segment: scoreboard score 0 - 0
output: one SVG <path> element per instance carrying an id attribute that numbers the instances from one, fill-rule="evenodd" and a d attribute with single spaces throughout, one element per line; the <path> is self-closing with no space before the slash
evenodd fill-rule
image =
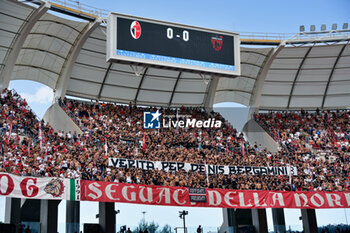
<path id="1" fill-rule="evenodd" d="M 107 62 L 120 61 L 153 65 L 157 66 L 168 67 L 207 73 L 230 75 L 235 76 L 240 75 L 240 41 L 237 33 L 207 29 L 197 27 L 159 21 L 114 13 L 112 13 L 108 16 L 107 29 Z"/>

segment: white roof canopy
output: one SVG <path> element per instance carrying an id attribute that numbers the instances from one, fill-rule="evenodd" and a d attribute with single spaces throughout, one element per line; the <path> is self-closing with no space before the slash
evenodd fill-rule
<path id="1" fill-rule="evenodd" d="M 346 42 L 345 44 L 327 45 L 318 45 L 298 47 L 286 47 L 281 50 L 274 59 L 269 69 L 264 82 L 260 104 L 261 108 L 272 109 L 270 108 L 291 109 L 307 108 L 311 109 L 320 108 L 341 108 L 348 107 L 350 102 L 350 45 Z"/>
<path id="2" fill-rule="evenodd" d="M 234 79 L 226 78 L 220 78 L 218 86 L 216 90 L 215 103 L 226 102 L 236 102 L 247 106 L 251 106 L 251 99 L 253 94 L 256 90 L 255 85 L 260 73 L 264 66 L 268 57 L 272 52 L 273 48 L 247 48 L 241 47 L 241 76 Z"/>
<path id="3" fill-rule="evenodd" d="M 134 102 L 145 105 L 178 106 L 210 106 L 214 103 L 227 102 L 236 102 L 248 106 L 260 107 L 264 109 L 341 108 L 348 107 L 350 102 L 350 44 L 309 45 L 282 47 L 276 50 L 272 47 L 256 48 L 247 48 L 241 47 L 241 76 L 232 78 L 205 76 L 199 74 L 174 70 L 106 62 L 106 28 L 99 23 L 79 22 L 66 19 L 46 13 L 42 6 L 37 8 L 12 0 L 0 0 L 0 85 L 6 86 L 6 80 L 33 80 L 44 84 L 65 95 L 125 103 Z M 11 71 L 10 75 L 6 75 L 6 69 Z"/>

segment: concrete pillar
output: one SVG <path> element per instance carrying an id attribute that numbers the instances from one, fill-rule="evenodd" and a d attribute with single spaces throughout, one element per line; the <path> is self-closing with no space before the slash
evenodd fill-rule
<path id="1" fill-rule="evenodd" d="M 312 233 L 317 232 L 317 225 L 315 209 L 301 209 L 302 220 L 304 233 Z"/>
<path id="2" fill-rule="evenodd" d="M 284 209 L 282 208 L 272 208 L 272 216 L 274 228 L 274 232 L 277 233 L 284 233 L 286 230 L 285 222 Z"/>
<path id="3" fill-rule="evenodd" d="M 16 232 L 18 232 L 18 229 L 21 222 L 21 199 L 19 198 L 14 198 L 6 197 L 5 210 L 5 223 L 12 224 L 14 224 L 16 227 Z"/>
<path id="4" fill-rule="evenodd" d="M 42 202 L 38 199 L 21 199 L 21 221 L 24 222 L 35 222 L 39 223 L 40 221 L 40 202 Z"/>
<path id="5" fill-rule="evenodd" d="M 116 226 L 115 207 L 115 203 L 111 202 L 99 202 L 99 223 L 101 228 L 104 233 L 115 232 Z"/>
<path id="6" fill-rule="evenodd" d="M 210 112 L 213 108 L 214 101 L 217 87 L 219 81 L 219 77 L 215 76 L 212 76 L 212 78 L 209 84 L 207 91 L 207 95 L 204 102 L 204 107 L 206 110 L 206 111 Z"/>
<path id="7" fill-rule="evenodd" d="M 235 209 L 232 209 L 226 208 L 224 209 L 223 210 L 223 223 L 220 230 L 220 233 L 225 233 L 223 232 L 229 233 L 233 233 L 238 231 L 238 225 L 236 224 L 236 220 Z"/>
<path id="8" fill-rule="evenodd" d="M 62 200 L 41 200 L 40 211 L 40 232 L 43 233 L 57 233 L 58 219 L 58 206 L 61 201 Z"/>
<path id="9" fill-rule="evenodd" d="M 238 228 L 253 226 L 252 211 L 251 209 L 223 209 L 223 213 L 224 221 L 221 228 L 220 232 L 234 233 L 238 232 Z M 266 218 L 266 213 L 265 216 Z"/>
<path id="10" fill-rule="evenodd" d="M 78 201 L 71 201 L 67 200 L 66 203 L 66 233 L 71 233 L 80 232 L 80 202 Z"/>
<path id="11" fill-rule="evenodd" d="M 252 209 L 252 217 L 253 225 L 255 229 L 256 232 L 263 233 L 268 233 L 268 227 L 267 222 L 266 209 Z"/>

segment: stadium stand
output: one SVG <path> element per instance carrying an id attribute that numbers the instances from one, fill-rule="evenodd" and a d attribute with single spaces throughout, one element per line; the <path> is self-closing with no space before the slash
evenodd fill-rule
<path id="1" fill-rule="evenodd" d="M 38 121 L 24 100 L 15 91 L 3 90 L 1 97 L 1 112 L 3 116 L 1 131 L 3 135 L 1 145 L 2 156 L 0 170 L 23 176 L 39 176 L 69 178 L 80 178 L 89 180 L 156 185 L 239 189 L 244 190 L 279 190 L 340 191 L 349 190 L 349 147 L 348 142 L 349 130 L 341 131 L 346 124 L 349 114 L 345 111 L 314 113 L 301 112 L 297 114 L 272 113 L 255 115 L 255 119 L 280 141 L 280 152 L 272 153 L 257 145 L 250 145 L 244 138 L 243 134 L 237 132 L 220 114 L 214 112 L 206 113 L 202 108 L 180 108 L 180 115 L 190 115 L 197 118 L 215 117 L 225 122 L 221 130 L 205 129 L 200 133 L 197 129 L 178 129 L 174 128 L 162 129 L 149 132 L 143 130 L 142 114 L 144 110 L 156 110 L 154 107 L 144 108 L 140 107 L 105 103 L 80 102 L 75 100 L 59 100 L 60 105 L 82 130 L 85 134 L 81 135 L 74 132 L 54 132 L 49 124 Z M 208 175 L 197 172 L 166 172 L 158 170 L 146 171 L 138 169 L 117 169 L 108 165 L 108 157 L 116 157 L 157 161 L 172 161 L 205 164 L 266 166 L 278 166 L 289 165 L 298 167 L 298 175 L 293 177 L 264 175 L 251 176 L 243 175 Z M 176 114 L 175 109 L 159 108 L 160 111 L 169 114 Z M 325 125 L 328 120 L 339 119 L 331 124 L 335 132 Z M 332 155 L 324 154 L 332 149 Z M 288 127 L 291 131 L 285 132 Z M 308 119 L 314 119 L 311 123 Z M 9 132 L 12 136 L 8 137 Z"/>
<path id="2" fill-rule="evenodd" d="M 303 171 L 305 175 L 304 183 L 321 183 L 321 188 L 336 186 L 338 191 L 341 187 L 340 183 L 344 184 L 344 187 L 349 187 L 349 156 L 350 150 L 349 139 L 350 135 L 349 120 L 349 110 L 323 111 L 317 110 L 315 111 L 309 111 L 275 112 L 257 114 L 253 115 L 257 122 L 273 136 L 280 146 L 280 150 L 288 154 L 302 159 L 303 165 Z M 328 185 L 322 181 L 329 180 Z"/>
<path id="3" fill-rule="evenodd" d="M 41 232 L 57 233 L 58 206 L 62 199 L 66 202 L 66 232 L 80 232 L 80 201 L 97 201 L 86 197 L 87 183 L 99 186 L 108 183 L 94 181 L 112 181 L 110 193 L 121 190 L 120 186 L 131 187 L 128 183 L 137 184 L 162 185 L 161 189 L 191 190 L 183 187 L 222 188 L 227 190 L 199 189 L 206 191 L 207 203 L 214 202 L 214 191 L 236 194 L 221 197 L 230 204 L 220 206 L 223 210 L 223 223 L 219 232 L 239 232 L 243 228 L 262 233 L 268 232 L 266 211 L 257 198 L 241 198 L 240 194 L 268 193 L 268 203 L 271 210 L 275 232 L 287 232 L 283 208 L 300 208 L 304 233 L 317 232 L 315 208 L 332 208 L 349 207 L 349 140 L 348 111 L 273 112 L 266 114 L 258 114 L 246 123 L 246 129 L 254 131 L 250 137 L 243 127 L 244 135 L 240 133 L 218 113 L 208 111 L 215 103 L 234 102 L 250 107 L 250 113 L 260 110 L 301 110 L 348 108 L 350 99 L 349 84 L 350 31 L 346 22 L 346 29 L 317 32 L 313 31 L 287 35 L 260 33 L 240 33 L 240 56 L 240 74 L 230 77 L 168 67 L 150 66 L 135 61 L 111 63 L 106 62 L 106 50 L 108 42 L 106 35 L 106 15 L 110 12 L 93 9 L 86 10 L 86 5 L 80 2 L 64 1 L 32 1 L 0 0 L 2 28 L 0 58 L 0 115 L 0 171 L 3 177 L 1 190 L 13 188 L 8 177 L 18 180 L 45 180 L 45 187 L 55 180 L 64 180 L 66 197 L 57 197 L 46 192 L 43 184 L 40 189 L 44 195 L 39 199 L 25 195 L 19 181 L 15 183 L 18 195 L 11 193 L 6 196 L 5 222 L 18 228 L 24 220 L 37 222 Z M 109 158 L 121 158 L 236 166 L 295 167 L 299 175 L 208 175 L 202 172 L 165 172 L 161 170 L 122 169 L 109 166 Z M 143 110 L 158 110 L 165 114 L 186 114 L 203 119 L 214 117 L 225 122 L 221 130 L 207 129 L 166 129 L 143 131 Z M 24 99 L 14 91 L 6 89 L 12 80 L 30 80 L 41 83 L 52 89 L 56 102 L 47 110 L 43 122 L 35 116 Z M 102 232 L 115 232 L 116 213 L 115 199 L 98 199 L 98 219 Z M 288 205 L 276 205 L 279 193 L 288 195 Z M 64 99 L 68 96 L 107 102 L 86 102 Z M 307 191 L 311 192 L 246 192 L 246 190 Z M 231 199 L 240 200 L 238 208 L 230 203 Z M 37 178 L 35 177 L 57 177 L 74 179 Z M 27 185 L 28 191 L 33 195 L 32 185 Z M 260 46 L 246 48 L 244 44 Z M 177 113 L 174 108 L 184 106 Z M 158 202 L 140 204 L 158 205 Z M 205 203 L 196 203 L 200 208 Z M 273 45 L 263 48 L 259 45 Z M 144 105 L 158 107 L 139 107 Z"/>

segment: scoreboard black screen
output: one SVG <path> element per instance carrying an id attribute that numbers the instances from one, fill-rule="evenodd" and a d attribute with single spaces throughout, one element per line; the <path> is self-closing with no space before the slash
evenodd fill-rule
<path id="1" fill-rule="evenodd" d="M 237 34 L 174 24 L 128 16 L 123 16 L 115 14 L 111 14 L 108 19 L 108 24 L 107 29 L 108 33 L 107 40 L 107 61 L 120 60 L 141 63 L 195 70 L 207 72 L 219 73 L 237 75 L 239 71 L 237 63 L 239 64 L 239 57 L 237 58 L 239 47 L 234 45 L 239 41 Z"/>

